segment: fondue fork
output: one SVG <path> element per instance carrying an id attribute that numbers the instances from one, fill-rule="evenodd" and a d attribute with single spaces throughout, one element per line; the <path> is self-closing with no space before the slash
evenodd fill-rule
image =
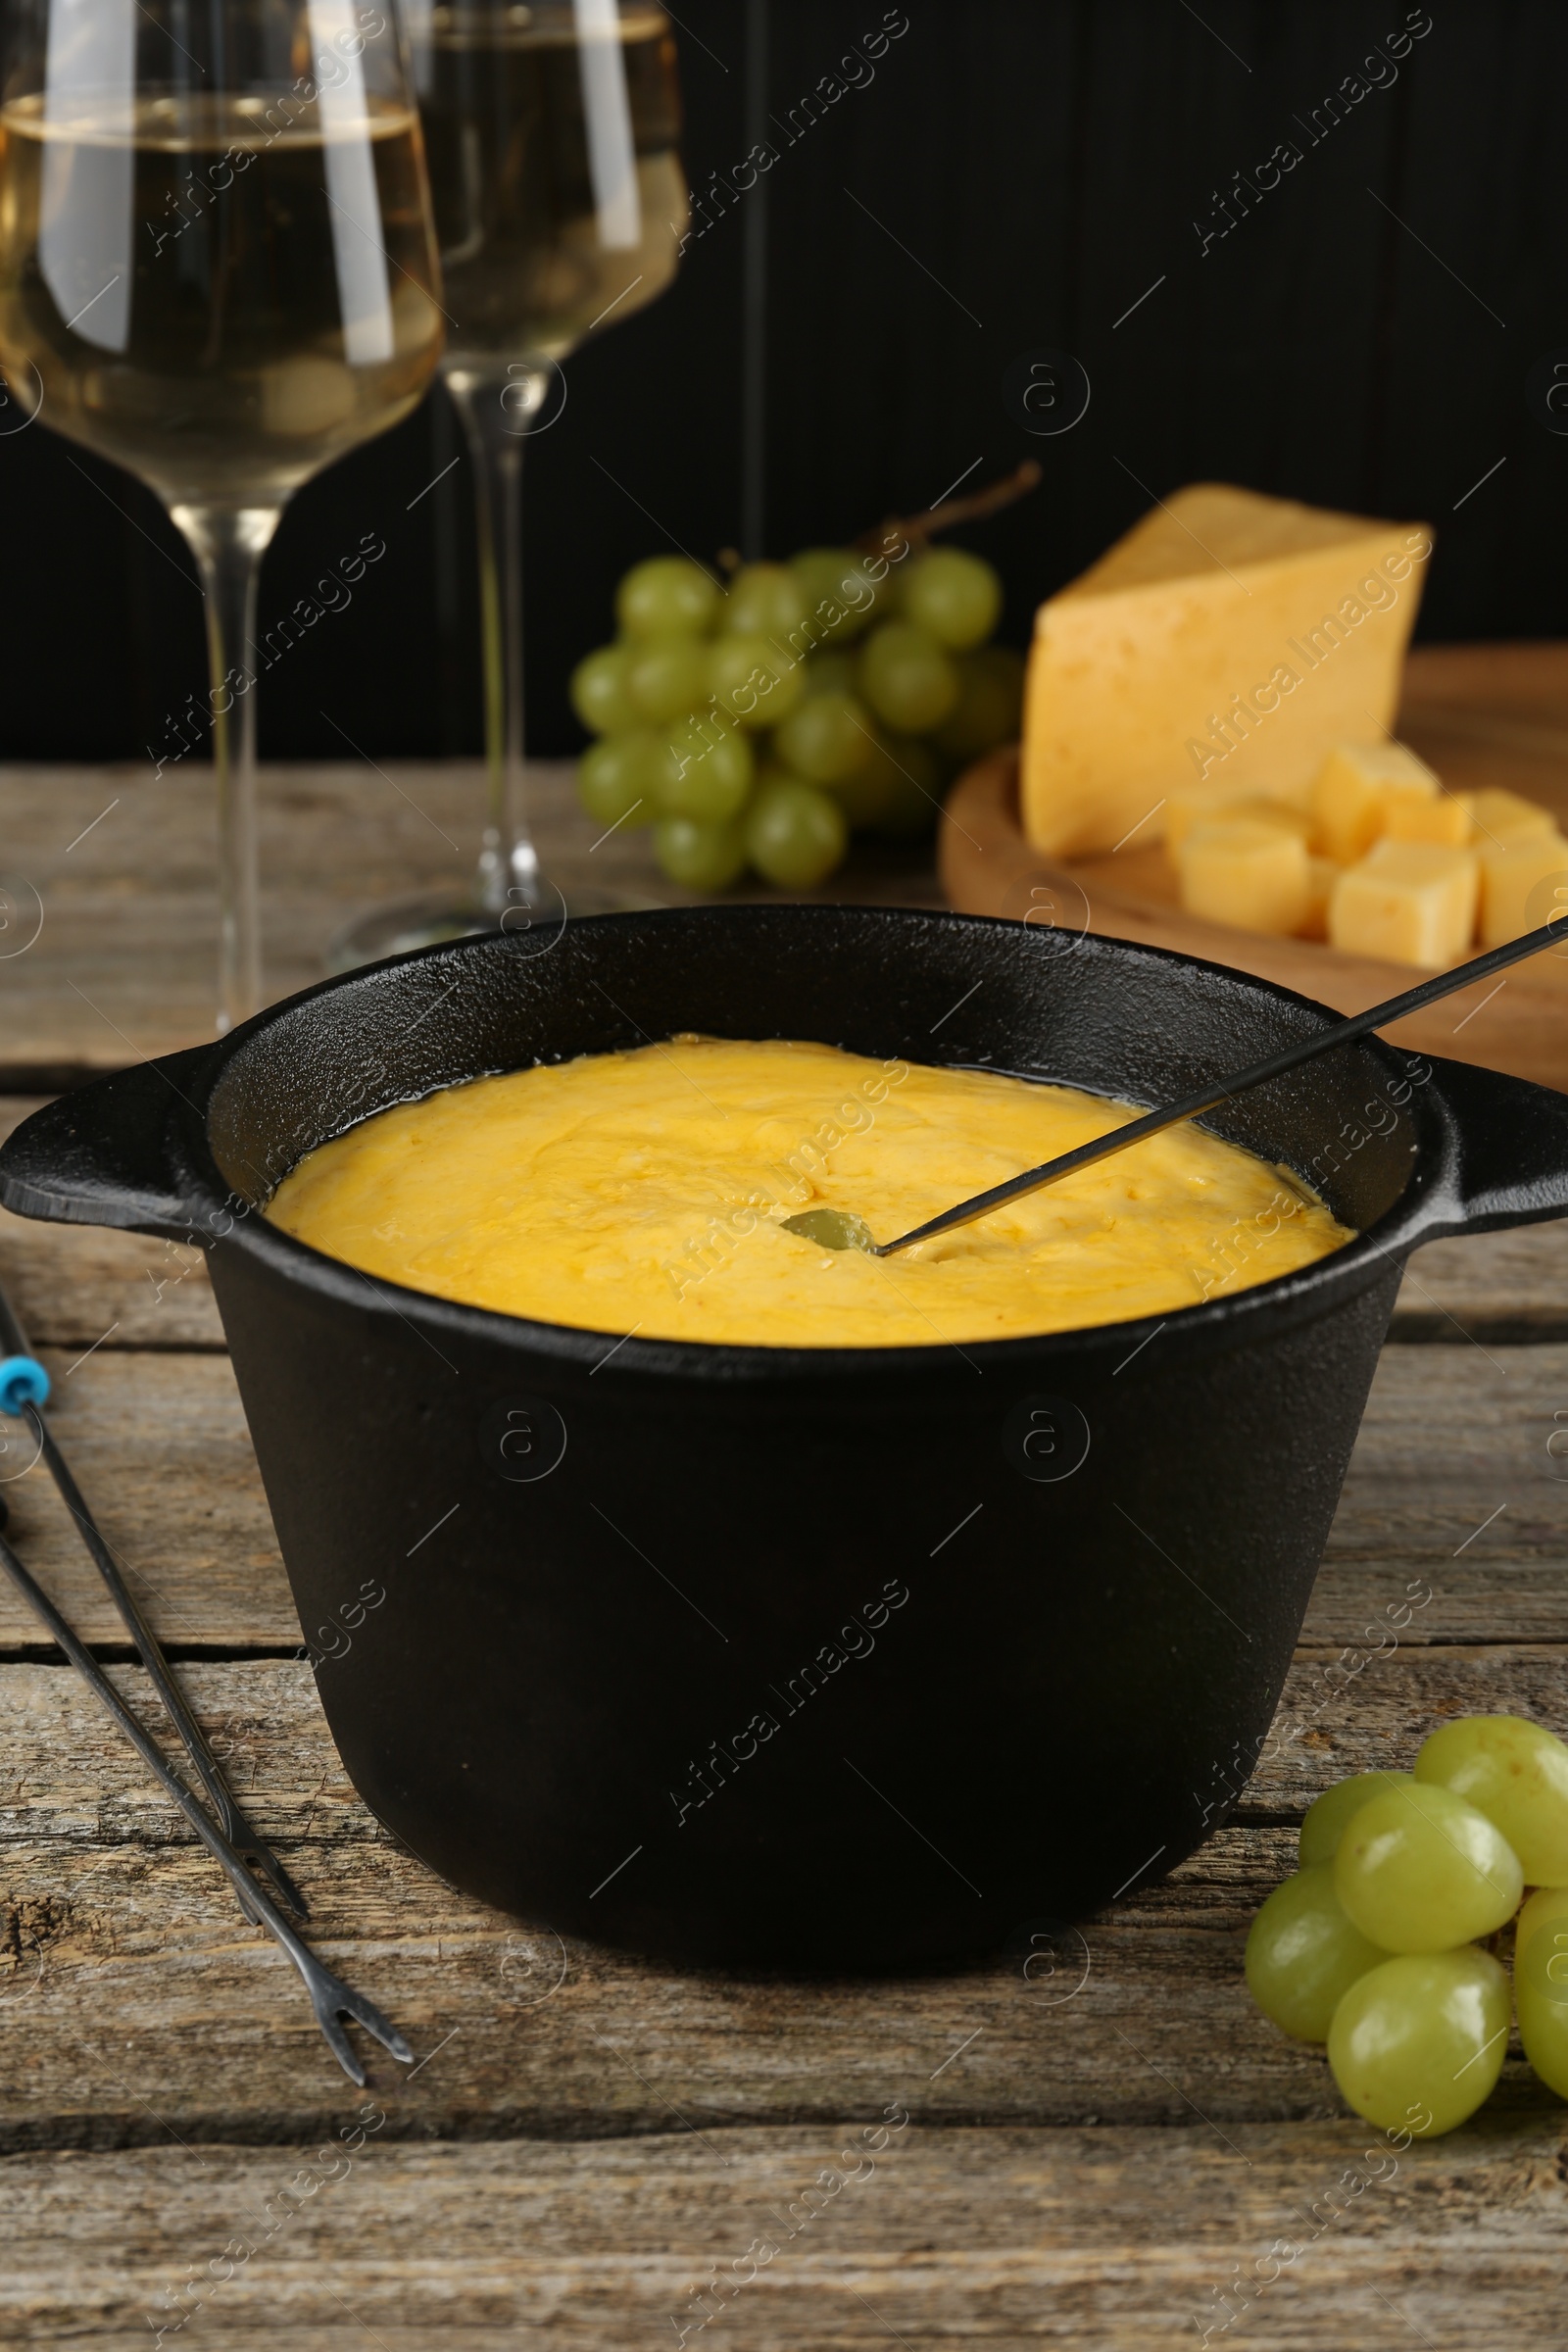
<path id="1" fill-rule="evenodd" d="M 299 1918 L 309 1917 L 308 1905 L 283 1864 L 255 1829 L 231 1791 L 207 1738 L 183 1696 L 158 1640 L 143 1617 L 41 1413 L 50 1386 L 48 1374 L 30 1355 L 19 1321 L 0 1288 L 0 1411 L 24 1419 L 38 1442 L 42 1457 L 70 1516 L 138 1651 L 141 1662 L 190 1756 L 229 1845 L 262 1873 Z M 243 1909 L 254 1922 L 261 1916 L 249 1907 L 247 1890 L 255 1884 L 247 1873 L 243 1886 L 235 1886 Z"/>
<path id="2" fill-rule="evenodd" d="M 877 1244 L 863 1220 L 852 1212 L 823 1207 L 804 1211 L 783 1220 L 783 1229 L 832 1250 L 854 1249 L 883 1258 L 956 1227 L 971 1223 L 1008 1202 L 1131 1147 L 1174 1125 L 1196 1118 L 1321 1054 L 1402 1018 L 1568 938 L 1568 915 L 1559 915 L 1544 925 L 1305 1039 L 1257 1063 L 1214 1082 L 1175 1104 L 1156 1109 L 961 1202 L 889 1242 Z"/>
<path id="3" fill-rule="evenodd" d="M 325 1967 L 296 1934 L 287 1919 L 251 1876 L 241 1855 L 173 1769 L 155 1740 L 1 1535 L 0 1563 L 71 1662 L 83 1677 L 223 1869 L 250 1919 L 269 1930 L 292 1962 L 305 1984 L 318 2027 L 351 2082 L 363 2088 L 367 2078 L 339 2019 L 347 2016 L 362 2025 L 401 2063 L 412 2064 L 414 2052 L 379 2008 Z"/>

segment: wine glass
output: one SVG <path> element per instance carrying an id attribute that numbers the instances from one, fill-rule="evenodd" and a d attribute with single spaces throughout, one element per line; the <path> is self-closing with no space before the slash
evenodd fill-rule
<path id="1" fill-rule="evenodd" d="M 423 395 L 440 356 L 443 320 L 423 151 L 392 0 L 5 0 L 0 44 L 0 366 L 22 404 L 56 429 L 129 469 L 157 491 L 193 551 L 205 590 L 220 860 L 220 1031 L 247 1018 L 262 1003 L 254 781 L 256 678 L 250 665 L 259 565 L 289 497 L 312 474 L 407 415 Z"/>
<path id="2" fill-rule="evenodd" d="M 679 106 L 673 35 L 664 10 L 644 0 L 414 0 L 409 20 L 444 279 L 449 337 L 440 371 L 464 425 L 476 475 L 487 803 L 483 847 L 471 887 L 377 908 L 340 934 L 329 958 L 337 968 L 465 933 L 527 925 L 613 902 L 565 897 L 542 874 L 525 814 L 520 476 L 523 437 L 559 413 L 562 360 L 600 324 L 616 322 L 651 301 L 672 281 L 688 216 L 686 184 L 678 154 Z"/>

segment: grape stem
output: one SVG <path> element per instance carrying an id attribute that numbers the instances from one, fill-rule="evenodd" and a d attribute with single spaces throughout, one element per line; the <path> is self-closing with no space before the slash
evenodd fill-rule
<path id="1" fill-rule="evenodd" d="M 924 547 L 934 532 L 990 516 L 1031 492 L 1042 479 L 1042 468 L 1034 459 L 1025 459 L 1008 474 L 962 498 L 946 500 L 916 515 L 901 518 L 891 517 L 863 533 L 853 543 L 859 552 L 891 558 L 905 546 L 916 551 Z"/>
<path id="2" fill-rule="evenodd" d="M 1010 473 L 964 498 L 946 501 L 911 517 L 890 517 L 859 535 L 852 544 L 858 552 L 896 559 L 901 552 L 922 551 L 934 533 L 964 522 L 982 519 L 1011 504 L 1035 489 L 1043 475 L 1038 462 L 1027 458 Z M 727 580 L 742 566 L 741 551 L 728 545 L 717 551 L 714 563 Z"/>

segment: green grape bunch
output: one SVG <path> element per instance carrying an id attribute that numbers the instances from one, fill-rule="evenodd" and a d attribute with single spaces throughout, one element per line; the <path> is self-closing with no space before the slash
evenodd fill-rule
<path id="1" fill-rule="evenodd" d="M 1430 2137 L 1452 2130 L 1477 2110 L 1499 2080 L 1515 2007 L 1524 2053 L 1541 2080 L 1568 2098 L 1568 1744 L 1527 1718 L 1499 1715 L 1462 1717 L 1442 1725 L 1422 1744 L 1411 1771 L 1363 1772 L 1329 1788 L 1307 1808 L 1298 1838 L 1299 1869 L 1269 1895 L 1250 1927 L 1245 1964 L 1248 1986 L 1264 2015 L 1294 2038 L 1326 2045 L 1330 2069 L 1348 2106 L 1385 2131 Z M 1496 1948 L 1512 1922 L 1513 1980 Z"/>
<path id="2" fill-rule="evenodd" d="M 990 640 L 1002 613 L 1002 584 L 991 564 L 959 548 L 908 550 L 899 558 L 818 546 L 783 562 L 744 564 L 725 586 L 686 557 L 652 557 L 627 571 L 615 592 L 616 640 L 588 654 L 573 670 L 569 691 L 577 716 L 596 739 L 578 761 L 579 800 L 603 829 L 650 825 L 661 869 L 680 887 L 714 894 L 751 873 L 782 891 L 810 890 L 838 868 L 855 833 L 890 840 L 915 840 L 933 829 L 944 792 L 961 766 L 1017 734 L 1022 699 L 1022 658 Z"/>

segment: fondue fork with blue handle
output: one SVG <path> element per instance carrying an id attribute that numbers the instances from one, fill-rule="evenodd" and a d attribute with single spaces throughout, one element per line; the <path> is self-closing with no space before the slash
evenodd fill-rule
<path id="1" fill-rule="evenodd" d="M 856 1249 L 883 1258 L 980 1218 L 1004 1205 L 1176 1125 L 1200 1116 L 1323 1054 L 1396 1021 L 1552 946 L 1562 947 L 1568 933 L 1567 913 L 1531 932 L 1289 1047 L 1262 1061 L 1215 1081 L 1175 1104 L 1158 1108 L 963 1201 L 891 1241 L 877 1244 L 861 1217 L 827 1207 L 806 1210 L 783 1220 L 783 1229 L 832 1250 Z"/>
<path id="2" fill-rule="evenodd" d="M 71 1518 L 135 1645 L 146 1672 L 187 1750 L 230 1846 L 264 1875 L 297 1917 L 308 1917 L 308 1906 L 287 1870 L 256 1831 L 229 1788 L 210 1743 L 184 1698 L 155 1635 L 143 1618 L 40 1410 L 49 1394 L 49 1376 L 29 1353 L 23 1330 L 4 1293 L 0 1292 L 0 1413 L 20 1418 L 32 1432 L 46 1466 Z M 254 1922 L 261 1916 L 249 1905 L 248 1890 L 253 1883 L 247 1873 L 243 1886 L 235 1886 L 242 1908 Z"/>

